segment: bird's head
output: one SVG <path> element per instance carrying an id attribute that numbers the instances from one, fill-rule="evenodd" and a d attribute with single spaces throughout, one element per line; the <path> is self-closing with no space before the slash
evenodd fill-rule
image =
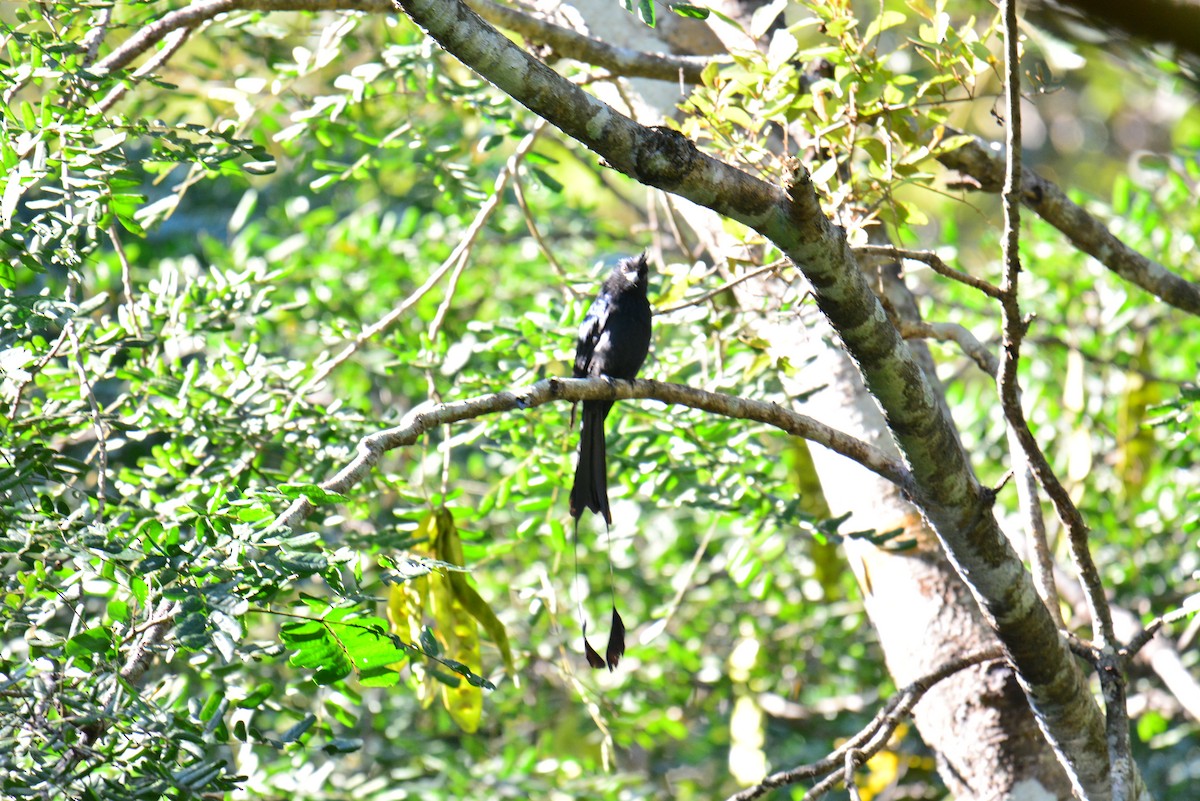
<path id="1" fill-rule="evenodd" d="M 647 288 L 648 278 L 648 265 L 646 254 L 643 253 L 635 257 L 628 257 L 620 260 L 616 268 L 622 279 L 632 285 L 636 285 L 643 289 Z"/>

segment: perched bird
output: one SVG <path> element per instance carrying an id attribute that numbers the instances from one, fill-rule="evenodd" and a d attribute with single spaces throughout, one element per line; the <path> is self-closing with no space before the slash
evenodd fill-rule
<path id="1" fill-rule="evenodd" d="M 648 268 L 646 257 L 642 255 L 620 260 L 604 283 L 581 324 L 577 341 L 573 377 L 604 377 L 627 380 L 635 379 L 648 353 L 651 335 L 651 311 L 647 296 Z M 613 404 L 607 400 L 584 401 L 578 462 L 570 500 L 571 513 L 577 520 L 585 509 L 602 515 L 609 526 L 612 520 L 607 494 L 606 451 L 603 424 Z"/>
<path id="2" fill-rule="evenodd" d="M 579 330 L 574 367 L 574 377 L 603 377 L 626 380 L 635 379 L 648 353 L 651 336 L 651 310 L 647 295 L 648 267 L 646 255 L 621 259 L 603 284 Z M 570 510 L 575 522 L 577 533 L 579 519 L 585 509 L 603 516 L 607 526 L 611 526 L 612 519 L 607 492 L 606 450 L 604 422 L 613 405 L 613 400 L 583 401 L 578 464 L 570 497 Z M 612 628 L 605 659 L 601 659 L 587 641 L 584 630 L 585 650 L 590 665 L 595 668 L 607 666 L 611 671 L 624 653 L 624 627 L 614 602 Z"/>

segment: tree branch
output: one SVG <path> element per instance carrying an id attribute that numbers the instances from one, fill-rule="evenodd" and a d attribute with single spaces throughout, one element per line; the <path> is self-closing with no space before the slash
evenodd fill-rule
<path id="1" fill-rule="evenodd" d="M 885 245 L 865 245 L 854 248 L 855 254 L 897 259 L 905 259 L 924 263 L 936 273 L 976 289 L 991 298 L 998 299 L 1001 295 L 1000 289 L 990 283 L 949 266 L 933 251 L 918 251 L 903 249 Z"/>
<path id="2" fill-rule="evenodd" d="M 1003 192 L 1003 252 L 1004 274 L 1001 284 L 1002 338 L 1003 354 L 997 380 L 1002 407 L 1009 426 L 1010 437 L 1017 440 L 1030 468 L 1050 497 L 1067 530 L 1071 553 L 1080 576 L 1098 640 L 1091 660 L 1099 677 L 1106 711 L 1105 724 L 1110 797 L 1115 801 L 1130 801 L 1137 796 L 1138 776 L 1131 757 L 1125 683 L 1117 653 L 1111 613 L 1104 594 L 1103 585 L 1088 546 L 1088 532 L 1083 517 L 1049 465 L 1029 427 L 1022 408 L 1017 374 L 1021 344 L 1029 324 L 1021 317 L 1019 302 L 1019 279 L 1021 268 L 1019 249 L 1022 190 L 1022 162 L 1019 34 L 1015 0 L 1002 0 L 1005 52 L 1006 159 Z M 1076 794 L 1087 799 L 1087 791 L 1071 776 Z"/>
<path id="3" fill-rule="evenodd" d="M 902 463 L 876 448 L 804 415 L 784 409 L 776 404 L 706 391 L 683 385 L 646 380 L 612 381 L 602 378 L 584 379 L 547 379 L 527 387 L 448 403 L 425 403 L 411 410 L 398 426 L 369 435 L 359 442 L 356 457 L 333 477 L 319 485 L 326 492 L 343 493 L 360 482 L 386 451 L 414 444 L 423 433 L 438 426 L 506 411 L 529 409 L 559 400 L 576 401 L 590 400 L 649 399 L 691 407 L 727 417 L 759 422 L 818 443 L 855 461 L 907 491 L 912 491 L 912 477 Z M 305 498 L 300 498 L 277 518 L 272 528 L 295 526 L 316 508 Z"/>
<path id="4" fill-rule="evenodd" d="M 550 46 L 558 55 L 605 69 L 618 76 L 649 78 L 698 84 L 704 68 L 718 58 L 641 52 L 628 48 L 613 46 L 490 0 L 470 0 L 470 4 L 479 15 L 494 25 L 510 30 L 534 42 Z M 141 29 L 95 65 L 94 71 L 103 74 L 124 68 L 175 30 L 195 27 L 221 14 L 237 10 L 275 12 L 360 11 L 370 13 L 395 13 L 395 5 L 389 0 L 199 0 L 187 6 L 171 11 Z"/>
<path id="5" fill-rule="evenodd" d="M 917 703 L 933 686 L 961 671 L 984 662 L 1003 658 L 1004 652 L 998 645 L 949 662 L 937 670 L 916 680 L 892 696 L 867 726 L 827 757 L 817 762 L 772 774 L 756 785 L 731 796 L 727 801 L 753 801 L 771 790 L 822 776 L 825 778 L 805 793 L 805 799 L 814 801 L 849 776 L 852 771 L 846 770 L 847 758 L 855 754 L 855 762 L 860 765 L 883 749 L 900 723 L 909 716 Z"/>
<path id="6" fill-rule="evenodd" d="M 1200 315 L 1200 283 L 1189 281 L 1130 248 L 1108 230 L 1102 222 L 1070 200 L 1060 188 L 1027 167 L 1021 169 L 1022 202 L 1065 235 L 1078 248 L 1124 279 L 1155 295 L 1165 302 L 1189 313 Z M 938 160 L 945 166 L 978 180 L 981 191 L 998 192 L 1002 184 L 1004 164 L 981 140 L 976 139 L 955 150 L 938 155 Z"/>
<path id="7" fill-rule="evenodd" d="M 714 61 L 732 61 L 730 57 L 690 56 L 640 52 L 629 48 L 614 46 L 490 0 L 468 0 L 470 6 L 483 18 L 494 25 L 520 34 L 528 40 L 549 46 L 557 55 L 606 69 L 614 75 L 686 82 L 692 84 L 700 83 L 702 70 Z"/>
<path id="8" fill-rule="evenodd" d="M 959 323 L 941 323 L 913 322 L 905 320 L 900 323 L 900 330 L 905 339 L 931 339 L 939 341 L 952 341 L 986 373 L 994 379 L 999 368 L 999 361 L 989 348 L 977 339 L 973 333 Z"/>
<path id="9" fill-rule="evenodd" d="M 1019 278 L 1021 270 L 1019 255 L 1019 218 L 1022 190 L 1019 177 L 1022 173 L 1020 126 L 1020 74 L 1016 23 L 1015 0 L 1005 0 L 1006 31 L 1006 97 L 1007 131 L 1005 177 L 1003 193 L 1004 225 L 1004 276 L 1001 284 L 1002 338 L 1003 354 L 997 379 L 1002 406 L 1009 424 L 1028 460 L 1030 467 L 1049 496 L 1068 533 L 1071 552 L 1082 581 L 1096 631 L 1095 635 L 1102 648 L 1115 646 L 1111 615 L 1104 593 L 1103 585 L 1089 549 L 1087 527 L 1082 515 L 1053 471 L 1029 427 L 1022 408 L 1017 374 L 1021 344 L 1028 325 L 1021 317 L 1019 302 Z"/>

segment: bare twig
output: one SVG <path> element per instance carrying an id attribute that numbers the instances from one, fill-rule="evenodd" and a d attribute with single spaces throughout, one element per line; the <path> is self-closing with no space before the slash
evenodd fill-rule
<path id="1" fill-rule="evenodd" d="M 1186 603 L 1181 608 L 1157 617 L 1136 634 L 1122 650 L 1124 656 L 1131 657 L 1139 653 L 1164 626 L 1200 612 L 1200 596 L 1193 596 L 1191 604 Z"/>
<path id="2" fill-rule="evenodd" d="M 494 25 L 516 32 L 533 41 L 550 46 L 556 53 L 574 60 L 604 68 L 616 76 L 652 78 L 669 81 L 681 81 L 693 84 L 699 83 L 702 70 L 713 62 L 731 62 L 731 56 L 682 56 L 643 52 L 611 45 L 506 6 L 487 0 L 469 0 L 469 5 L 483 18 Z"/>
<path id="3" fill-rule="evenodd" d="M 856 749 L 851 749 L 846 752 L 844 762 L 844 776 L 843 781 L 849 795 L 850 801 L 861 801 L 861 797 L 854 779 L 854 774 L 858 765 L 862 762 L 862 754 Z"/>
<path id="4" fill-rule="evenodd" d="M 27 375 L 20 380 L 13 392 L 12 399 L 8 415 L 11 420 L 15 420 L 19 409 L 24 389 L 48 363 L 55 358 L 70 334 L 70 319 L 64 323 L 59 335 L 48 351 L 26 370 Z"/>
<path id="5" fill-rule="evenodd" d="M 519 173 L 514 173 L 512 187 L 519 208 L 526 223 L 527 228 L 543 256 L 555 274 L 561 278 L 566 280 L 566 272 L 558 262 L 552 251 L 546 244 L 534 219 L 525 194 L 522 180 Z"/>
<path id="6" fill-rule="evenodd" d="M 667 192 L 659 192 L 658 197 L 663 204 L 666 220 L 674 238 L 678 249 L 685 254 L 689 261 L 694 262 L 703 248 L 699 245 L 694 248 L 689 245 L 680 225 L 678 212 L 676 208 L 674 197 Z"/>
<path id="7" fill-rule="evenodd" d="M 655 315 L 667 314 L 704 303 L 720 294 L 725 292 L 739 284 L 767 273 L 776 271 L 790 263 L 785 259 L 781 259 L 755 269 L 728 281 L 716 288 L 707 292 L 696 298 L 682 302 L 666 309 L 655 310 Z"/>
<path id="8" fill-rule="evenodd" d="M 1013 472 L 1019 477 L 1016 486 L 1021 515 L 1026 523 L 1026 551 L 1031 565 L 1035 586 L 1039 596 L 1060 630 L 1066 628 L 1054 579 L 1054 564 L 1038 490 L 1038 481 L 1011 426 L 1008 431 L 1009 449 Z"/>
<path id="9" fill-rule="evenodd" d="M 435 342 L 439 330 L 452 305 L 459 281 L 469 260 L 470 252 L 467 248 L 460 255 L 447 283 L 446 291 L 437 309 L 428 329 L 427 335 L 431 345 Z"/>
<path id="10" fill-rule="evenodd" d="M 185 27 L 169 32 L 165 37 L 165 46 L 133 73 L 133 77 L 140 78 L 152 73 L 168 61 L 182 46 L 198 26 L 194 25 Z M 89 110 L 89 113 L 103 114 L 112 108 L 128 91 L 132 87 L 132 83 L 122 83 L 113 88 L 105 97 Z"/>
<path id="11" fill-rule="evenodd" d="M 1026 422 L 1021 405 L 1017 371 L 1021 345 L 1027 326 L 1020 313 L 1019 296 L 1020 255 L 1021 151 L 1019 37 L 1015 0 L 1004 0 L 1002 5 L 1005 33 L 1006 165 L 1002 196 L 1004 217 L 1003 250 L 1004 273 L 1001 288 L 1003 358 L 997 378 L 1002 405 L 1011 436 L 1016 439 L 1032 470 L 1048 493 L 1066 527 L 1071 553 L 1077 568 L 1093 620 L 1095 644 L 1092 663 L 1096 667 L 1105 704 L 1105 730 L 1113 801 L 1126 801 L 1132 796 L 1136 773 L 1131 762 L 1125 683 L 1116 649 L 1111 612 L 1104 595 L 1102 582 L 1089 550 L 1087 527 L 1077 507 L 1052 471 Z"/>
<path id="12" fill-rule="evenodd" d="M 678 586 L 675 595 L 667 604 L 665 612 L 646 630 L 642 633 L 639 639 L 640 644 L 644 645 L 652 641 L 670 625 L 671 621 L 678 610 L 685 596 L 693 586 L 692 582 L 716 530 L 715 522 L 707 528 L 690 561 L 681 573 L 682 579 L 673 579 L 672 583 Z"/>
<path id="13" fill-rule="evenodd" d="M 907 339 L 919 338 L 953 342 L 985 372 L 992 377 L 996 376 L 999 366 L 999 361 L 989 348 L 981 342 L 966 327 L 956 323 L 932 323 L 901 320 L 898 325 L 902 335 Z"/>
<path id="14" fill-rule="evenodd" d="M 935 671 L 920 678 L 891 697 L 869 724 L 826 758 L 817 762 L 772 774 L 756 785 L 731 796 L 727 801 L 750 801 L 761 797 L 771 790 L 823 776 L 824 778 L 805 793 L 806 801 L 818 799 L 851 774 L 848 761 L 853 756 L 855 764 L 862 764 L 885 747 L 897 727 L 910 713 L 920 699 L 936 684 L 963 670 L 982 663 L 1003 658 L 1003 649 L 997 645 L 947 663 Z"/>
<path id="15" fill-rule="evenodd" d="M 333 477 L 319 485 L 325 492 L 342 493 L 361 482 L 386 451 L 414 444 L 422 434 L 438 426 L 511 410 L 533 408 L 556 400 L 577 401 L 590 400 L 649 399 L 691 407 L 727 417 L 756 421 L 818 443 L 857 462 L 908 492 L 913 490 L 911 474 L 899 460 L 868 444 L 806 416 L 785 409 L 777 404 L 706 391 L 687 386 L 647 380 L 617 381 L 594 379 L 547 379 L 526 387 L 447 403 L 425 403 L 411 410 L 398 426 L 366 436 L 358 443 L 356 457 Z M 275 520 L 273 528 L 295 526 L 316 508 L 305 498 L 299 498 Z"/>
<path id="16" fill-rule="evenodd" d="M 105 512 L 107 485 L 108 453 L 107 448 L 107 426 L 103 419 L 103 414 L 83 362 L 81 342 L 74 327 L 74 321 L 67 321 L 67 335 L 74 347 L 74 363 L 81 387 L 92 409 L 92 426 L 96 439 L 96 451 L 98 463 L 97 480 L 97 517 L 102 519 Z"/>
<path id="17" fill-rule="evenodd" d="M 141 329 L 137 317 L 137 306 L 134 294 L 131 273 L 131 266 L 120 237 L 115 221 L 109 228 L 109 235 L 112 242 L 121 267 L 121 278 L 127 306 L 129 319 L 134 332 L 137 336 L 141 336 Z"/>
<path id="18" fill-rule="evenodd" d="M 460 273 L 474 241 L 493 212 L 498 208 L 503 197 L 503 190 L 512 176 L 517 163 L 528 152 L 546 122 L 539 120 L 528 135 L 519 143 L 508 163 L 502 168 L 497 177 L 492 194 L 483 204 L 451 254 L 425 281 L 398 305 L 374 323 L 365 328 L 335 356 L 322 363 L 294 395 L 284 412 L 284 419 L 289 419 L 297 406 L 310 391 L 321 383 L 337 368 L 357 352 L 364 344 L 388 329 L 417 303 L 454 267 Z M 447 292 L 447 297 L 454 295 L 452 289 Z M 439 310 L 439 318 L 436 322 L 440 324 L 441 310 Z M 436 324 L 431 333 L 436 333 Z"/>
<path id="19" fill-rule="evenodd" d="M 949 266 L 933 251 L 917 251 L 882 245 L 865 245 L 853 248 L 856 254 L 911 260 L 924 263 L 939 274 L 976 289 L 992 298 L 999 299 L 1002 291 L 992 284 Z"/>

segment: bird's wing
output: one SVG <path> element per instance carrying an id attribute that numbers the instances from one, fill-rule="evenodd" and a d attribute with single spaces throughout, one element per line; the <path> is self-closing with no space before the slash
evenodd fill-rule
<path id="1" fill-rule="evenodd" d="M 593 301 L 580 327 L 578 337 L 574 368 L 574 377 L 585 377 L 591 375 L 591 366 L 595 352 L 607 322 L 612 306 L 611 301 L 603 293 Z"/>

